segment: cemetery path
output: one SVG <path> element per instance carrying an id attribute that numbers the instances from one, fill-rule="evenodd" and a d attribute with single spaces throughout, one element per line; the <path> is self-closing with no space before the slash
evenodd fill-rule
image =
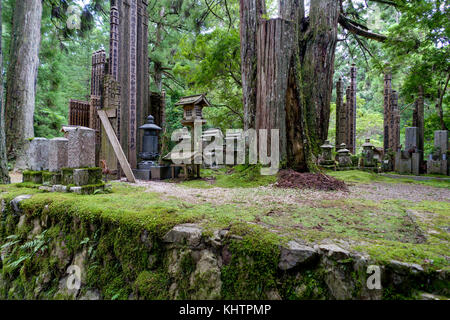
<path id="1" fill-rule="evenodd" d="M 357 199 L 377 201 L 390 200 L 405 200 L 414 202 L 427 201 L 439 201 L 450 202 L 450 189 L 444 188 L 438 188 L 415 184 L 389 183 L 378 183 L 349 185 L 349 192 L 339 191 L 324 191 L 305 189 L 287 189 L 268 186 L 253 188 L 221 188 L 217 187 L 207 188 L 193 188 L 174 183 L 155 181 L 139 181 L 133 185 L 145 187 L 148 192 L 155 192 L 163 194 L 166 197 L 173 197 L 193 203 L 201 203 L 208 202 L 216 204 L 236 204 L 258 206 L 264 206 L 277 204 L 284 205 L 312 205 L 315 201 L 349 199 Z"/>

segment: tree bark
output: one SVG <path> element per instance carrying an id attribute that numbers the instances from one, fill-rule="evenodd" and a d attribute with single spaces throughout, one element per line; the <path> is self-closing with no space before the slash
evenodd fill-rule
<path id="1" fill-rule="evenodd" d="M 265 12 L 265 0 L 240 0 L 240 30 L 241 52 L 241 65 L 243 96 L 244 118 L 244 126 L 245 130 L 255 127 L 255 122 L 257 87 L 256 79 L 257 75 L 257 32 L 259 23 L 262 16 Z"/>
<path id="2" fill-rule="evenodd" d="M 300 42 L 301 84 L 301 94 L 307 113 L 308 129 L 312 148 L 315 152 L 319 152 L 319 146 L 327 139 L 329 122 L 331 95 L 332 95 L 335 53 L 337 41 L 337 28 L 340 9 L 339 6 L 339 1 L 330 0 L 311 1 L 309 20 L 309 25 L 304 33 L 300 27 Z"/>
<path id="3" fill-rule="evenodd" d="M 442 90 L 439 90 L 439 99 L 437 104 L 436 105 L 436 110 L 438 114 L 440 121 L 441 130 L 448 130 L 448 128 L 446 126 L 444 119 L 444 114 L 442 105 L 443 103 L 443 99 L 445 95 L 450 79 L 450 73 L 448 73 L 446 81 Z"/>
<path id="4" fill-rule="evenodd" d="M 42 0 L 36 0 L 18 1 L 15 3 L 13 19 L 13 27 L 11 36 L 10 57 L 10 63 L 7 76 L 6 117 L 6 141 L 8 157 L 10 160 L 15 161 L 14 165 L 15 169 L 24 169 L 26 165 L 25 155 L 26 153 L 27 139 L 34 137 L 33 118 L 34 120 L 35 99 L 36 83 L 39 60 L 38 56 L 41 36 L 40 31 L 42 12 Z"/>
<path id="5" fill-rule="evenodd" d="M 10 179 L 8 171 L 7 158 L 6 152 L 5 127 L 4 129 L 5 123 L 4 116 L 3 93 L 3 72 L 0 72 L 0 183 L 6 184 L 10 182 Z M 0 42 L 0 71 L 3 70 L 3 56 L 2 45 L 1 41 Z M 2 4 L 0 1 L 0 38 L 1 40 L 2 35 Z"/>

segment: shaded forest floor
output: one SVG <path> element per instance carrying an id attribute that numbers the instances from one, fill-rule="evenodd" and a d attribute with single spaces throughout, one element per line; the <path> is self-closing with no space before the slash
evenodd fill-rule
<path id="1" fill-rule="evenodd" d="M 0 197 L 7 198 L 22 194 L 35 194 L 29 201 L 56 203 L 63 208 L 80 211 L 95 212 L 127 220 L 134 219 L 140 223 L 158 226 L 162 233 L 180 223 L 192 222 L 200 224 L 208 234 L 218 229 L 227 229 L 238 236 L 263 237 L 279 243 L 291 240 L 312 244 L 335 243 L 347 249 L 366 253 L 383 263 L 391 259 L 418 264 L 433 269 L 450 268 L 450 183 L 446 181 L 415 181 L 411 179 L 394 179 L 360 171 L 332 172 L 328 174 L 345 181 L 349 191 L 327 191 L 307 189 L 281 188 L 276 185 L 276 177 L 260 176 L 238 169 L 232 172 L 225 169 L 217 171 L 203 170 L 201 180 L 183 181 L 139 181 L 135 184 L 112 182 L 112 193 L 87 196 L 57 193 L 45 193 L 28 185 L 15 184 L 7 186 L 0 186 Z"/>

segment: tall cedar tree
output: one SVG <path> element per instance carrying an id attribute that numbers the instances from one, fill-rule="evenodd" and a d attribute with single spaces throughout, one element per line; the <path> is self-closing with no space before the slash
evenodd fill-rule
<path id="1" fill-rule="evenodd" d="M 241 1 L 241 34 L 242 78 L 244 98 L 245 128 L 266 129 L 280 129 L 280 149 L 281 161 L 291 168 L 301 171 L 315 170 L 314 154 L 318 154 L 319 146 L 328 136 L 328 130 L 333 79 L 335 52 L 337 40 L 338 23 L 347 30 L 361 36 L 379 41 L 386 41 L 386 36 L 373 33 L 365 29 L 342 14 L 340 1 L 332 0 L 321 0 L 311 1 L 309 17 L 304 17 L 304 0 L 279 0 L 279 14 L 281 18 L 266 20 L 263 16 L 264 12 L 257 9 L 265 7 L 264 0 Z"/>
<path id="2" fill-rule="evenodd" d="M 9 183 L 10 181 L 8 171 L 6 151 L 6 145 L 4 125 L 5 123 L 4 117 L 3 94 L 3 72 L 0 72 L 0 179 L 0 183 Z M 0 71 L 3 69 L 3 58 L 2 43 L 0 40 Z M 0 1 L 0 39 L 2 35 L 2 4 Z"/>
<path id="3" fill-rule="evenodd" d="M 15 162 L 15 169 L 22 169 L 26 167 L 26 156 L 27 140 L 34 137 L 33 121 L 34 117 L 37 71 L 39 63 L 39 51 L 41 35 L 40 29 L 41 25 L 42 9 L 42 0 L 26 0 L 28 1 L 16 0 L 14 9 L 10 51 L 10 62 L 7 75 L 7 89 L 5 117 L 6 123 L 6 143 L 8 159 Z"/>

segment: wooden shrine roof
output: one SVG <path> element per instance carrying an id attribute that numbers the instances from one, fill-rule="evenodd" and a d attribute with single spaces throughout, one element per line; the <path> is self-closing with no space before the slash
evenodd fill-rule
<path id="1" fill-rule="evenodd" d="M 194 95 L 182 97 L 180 99 L 175 105 L 186 105 L 193 104 L 195 105 L 200 104 L 203 102 L 206 106 L 210 106 L 210 104 L 206 97 L 206 94 L 196 94 L 198 95 Z"/>

